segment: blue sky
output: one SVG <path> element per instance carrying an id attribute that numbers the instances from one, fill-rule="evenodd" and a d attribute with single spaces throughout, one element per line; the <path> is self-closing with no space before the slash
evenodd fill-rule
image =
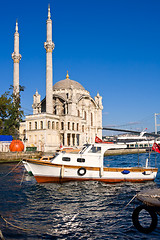
<path id="1" fill-rule="evenodd" d="M 103 126 L 122 126 L 125 128 L 139 130 L 147 127 L 149 132 L 154 130 L 154 113 L 160 113 L 160 4 L 160 0 L 66 0 L 58 0 L 50 1 L 42 0 L 36 1 L 32 0 L 14 1 L 9 0 L 7 1 L 1 1 L 0 14 L 1 29 L 0 46 L 0 95 L 6 91 L 13 82 L 13 62 L 11 55 L 13 51 L 14 37 L 16 19 L 18 19 L 20 38 L 20 53 L 22 56 L 20 63 L 20 84 L 25 86 L 25 91 L 22 95 L 22 107 L 27 115 L 32 113 L 32 105 L 33 95 L 37 89 L 41 96 L 41 100 L 45 95 L 45 62 L 46 54 L 43 46 L 46 39 L 46 24 L 48 3 L 50 3 L 51 9 L 51 16 L 53 23 L 53 40 L 55 44 L 55 48 L 53 52 L 53 83 L 65 79 L 67 69 L 69 72 L 70 78 L 81 83 L 90 93 L 93 98 L 99 92 L 103 99 Z"/>

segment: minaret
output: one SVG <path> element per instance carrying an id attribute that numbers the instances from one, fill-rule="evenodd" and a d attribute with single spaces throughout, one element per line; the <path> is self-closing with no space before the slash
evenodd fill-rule
<path id="1" fill-rule="evenodd" d="M 50 10 L 50 6 L 48 6 L 48 18 L 46 22 L 47 26 L 47 37 L 45 44 L 44 42 L 44 47 L 46 50 L 46 113 L 54 114 L 53 113 L 53 81 L 52 64 L 52 50 L 53 50 L 55 46 L 53 42 L 52 41 L 52 20 L 49 18 L 51 17 Z"/>
<path id="2" fill-rule="evenodd" d="M 12 54 L 12 58 L 14 63 L 13 78 L 13 93 L 15 94 L 19 94 L 19 62 L 21 59 L 21 55 L 19 53 L 19 38 L 18 27 L 18 23 L 16 20 L 16 24 L 14 38 L 14 52 Z"/>

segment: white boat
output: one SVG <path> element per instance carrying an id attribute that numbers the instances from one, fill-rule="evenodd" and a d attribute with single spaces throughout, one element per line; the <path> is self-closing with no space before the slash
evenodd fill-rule
<path id="1" fill-rule="evenodd" d="M 117 142 L 121 143 L 125 143 L 127 146 L 127 148 L 146 148 L 151 149 L 154 143 L 155 142 L 158 144 L 160 144 L 160 142 L 157 138 L 156 141 L 155 141 L 155 137 L 152 136 L 148 137 L 144 135 L 148 132 L 145 131 L 148 129 L 144 129 L 140 134 L 140 135 L 127 134 L 118 136 L 117 138 Z"/>
<path id="2" fill-rule="evenodd" d="M 65 153 L 61 152 L 49 160 L 47 161 L 31 159 L 23 160 L 24 166 L 30 170 L 34 176 L 38 183 L 53 182 L 58 182 L 58 183 L 70 181 L 86 181 L 91 180 L 104 182 L 108 183 L 127 182 L 136 182 L 153 181 L 156 177 L 158 169 L 156 168 L 146 166 L 142 167 L 104 167 L 103 159 L 105 151 L 111 149 L 124 148 L 119 144 L 112 144 L 97 143 L 93 144 L 86 144 L 79 153 Z"/>

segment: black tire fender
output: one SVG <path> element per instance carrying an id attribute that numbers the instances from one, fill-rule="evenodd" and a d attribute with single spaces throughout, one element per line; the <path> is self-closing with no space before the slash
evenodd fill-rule
<path id="1" fill-rule="evenodd" d="M 158 220 L 157 217 L 157 215 L 153 208 L 146 205 L 141 205 L 139 206 L 135 209 L 134 210 L 132 216 L 132 220 L 133 224 L 138 231 L 143 233 L 147 233 L 147 234 L 152 232 L 156 228 Z M 150 226 L 148 227 L 144 227 L 140 224 L 139 219 L 139 214 L 143 209 L 147 211 L 148 212 L 150 216 L 152 221 L 151 222 Z"/>
<path id="2" fill-rule="evenodd" d="M 86 169 L 83 167 L 82 167 L 78 169 L 77 174 L 80 176 L 84 176 L 86 173 Z"/>

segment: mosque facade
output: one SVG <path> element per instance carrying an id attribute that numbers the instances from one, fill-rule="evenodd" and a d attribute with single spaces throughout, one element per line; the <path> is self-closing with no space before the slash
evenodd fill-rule
<path id="1" fill-rule="evenodd" d="M 79 148 L 86 143 L 94 143 L 95 139 L 95 136 L 102 137 L 102 97 L 98 94 L 93 98 L 91 97 L 89 92 L 78 82 L 70 79 L 68 72 L 65 79 L 57 82 L 53 86 L 52 57 L 52 53 L 55 47 L 52 41 L 52 23 L 50 11 L 50 7 L 48 7 L 47 32 L 47 38 L 44 47 L 46 50 L 46 96 L 42 101 L 40 95 L 37 90 L 33 97 L 33 115 L 26 115 L 25 121 L 21 123 L 20 130 L 20 138 L 25 140 L 25 146 L 33 146 L 37 147 L 37 150 L 47 152 L 53 151 L 61 146 L 66 147 L 74 147 Z M 14 65 L 18 63 L 21 57 L 19 53 L 19 46 L 18 23 L 16 26 L 16 37 L 18 34 L 18 39 L 13 39 L 18 45 L 17 54 L 13 54 Z M 14 67 L 14 78 L 19 74 L 19 66 Z M 19 85 L 19 75 L 18 79 L 14 80 L 14 86 L 16 90 Z M 18 72 L 15 72 L 17 68 Z"/>

